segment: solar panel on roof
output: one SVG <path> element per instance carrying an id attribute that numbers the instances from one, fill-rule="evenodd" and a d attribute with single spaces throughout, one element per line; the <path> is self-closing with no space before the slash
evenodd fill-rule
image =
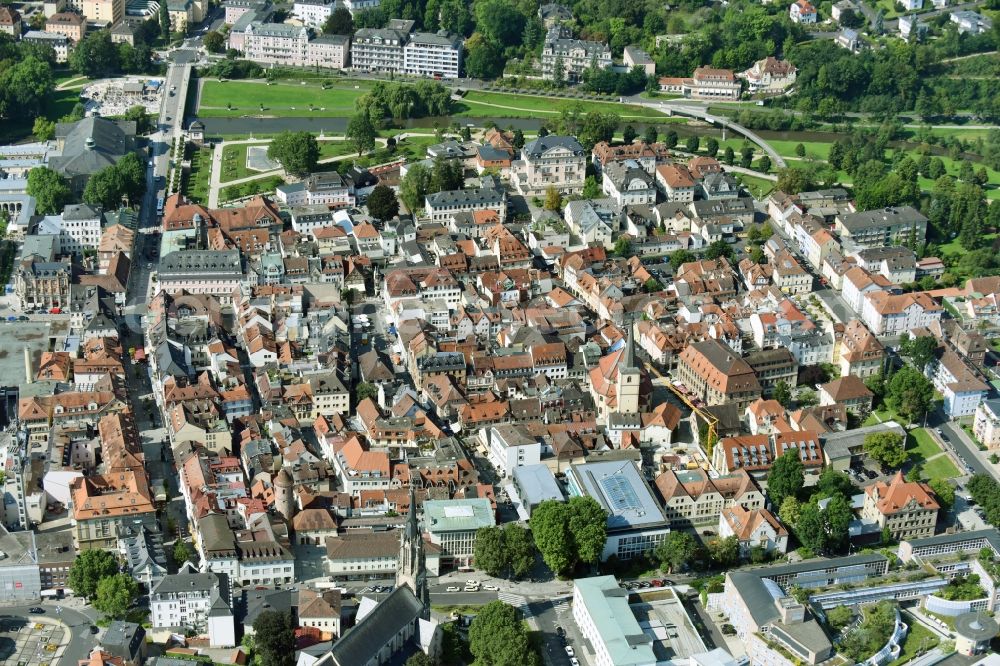
<path id="1" fill-rule="evenodd" d="M 642 506 L 632 486 L 627 479 L 621 476 L 615 475 L 600 478 L 599 482 L 611 506 L 616 513 L 620 513 L 626 510 L 630 510 L 639 511 Z"/>

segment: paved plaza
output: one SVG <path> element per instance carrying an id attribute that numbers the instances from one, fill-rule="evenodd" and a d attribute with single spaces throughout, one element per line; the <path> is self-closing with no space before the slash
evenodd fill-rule
<path id="1" fill-rule="evenodd" d="M 38 621 L 6 616 L 0 618 L 0 666 L 56 666 L 61 646 L 67 639 L 66 628 L 50 621 Z"/>

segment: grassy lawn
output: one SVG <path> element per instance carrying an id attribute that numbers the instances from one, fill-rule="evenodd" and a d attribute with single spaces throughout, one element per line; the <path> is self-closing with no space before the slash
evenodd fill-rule
<path id="1" fill-rule="evenodd" d="M 256 194 L 266 194 L 274 191 L 276 187 L 284 182 L 282 176 L 270 176 L 236 185 L 221 188 L 219 198 L 221 203 L 227 201 Z"/>
<path id="2" fill-rule="evenodd" d="M 960 475 L 959 471 L 952 461 L 946 456 L 940 456 L 923 464 L 921 471 L 921 477 L 927 480 L 940 479 L 951 479 Z"/>
<path id="3" fill-rule="evenodd" d="M 225 146 L 223 150 L 223 155 L 221 169 L 220 182 L 225 183 L 251 176 L 257 173 L 246 168 L 247 150 L 251 145 L 267 145 L 263 142 L 259 144 L 241 144 Z"/>
<path id="4" fill-rule="evenodd" d="M 208 196 L 212 158 L 212 149 L 203 148 L 193 152 L 191 158 L 191 168 L 184 185 L 184 196 L 196 203 L 207 204 Z"/>
<path id="5" fill-rule="evenodd" d="M 909 625 L 909 631 L 901 645 L 902 650 L 899 658 L 889 663 L 888 666 L 898 666 L 907 662 L 917 656 L 918 652 L 926 652 L 937 646 L 939 642 L 939 638 L 931 631 L 910 617 L 906 617 L 907 624 Z"/>
<path id="6" fill-rule="evenodd" d="M 235 117 L 261 114 L 260 105 L 264 106 L 264 115 L 288 117 L 314 116 L 319 117 L 348 117 L 354 114 L 356 101 L 370 89 L 370 82 L 360 81 L 335 81 L 332 87 L 324 90 L 319 82 L 296 83 L 288 82 L 275 82 L 270 85 L 260 82 L 249 82 L 206 80 L 203 85 L 198 112 L 201 117 Z"/>
<path id="7" fill-rule="evenodd" d="M 432 604 L 430 608 L 434 611 L 444 615 L 451 615 L 452 613 L 456 613 L 460 615 L 476 615 L 481 610 L 482 606 L 480 605 L 444 605 Z"/>
<path id="8" fill-rule="evenodd" d="M 469 91 L 456 106 L 455 117 L 495 117 L 534 118 L 541 114 L 552 116 L 560 114 L 563 110 L 579 105 L 584 113 L 595 111 L 616 113 L 624 119 L 654 119 L 661 122 L 686 122 L 685 118 L 672 118 L 653 110 L 631 105 L 625 105 L 615 102 L 603 102 L 511 93 Z"/>
<path id="9" fill-rule="evenodd" d="M 761 178 L 756 177 L 743 174 L 735 174 L 736 178 L 746 187 L 750 190 L 754 197 L 759 200 L 764 198 L 775 188 L 775 182 Z"/>
<path id="10" fill-rule="evenodd" d="M 946 244 L 940 246 L 940 250 L 939 251 L 941 255 L 954 254 L 961 254 L 967 252 L 962 246 L 957 237 Z M 983 234 L 983 238 L 991 242 L 998 237 L 997 233 Z"/>
<path id="11" fill-rule="evenodd" d="M 921 461 L 925 460 L 941 452 L 941 448 L 933 439 L 927 430 L 923 428 L 918 428 L 910 431 L 908 441 L 908 449 L 911 453 L 911 457 L 914 457 Z"/>
<path id="12" fill-rule="evenodd" d="M 867 417 L 863 423 L 864 426 L 876 425 L 878 423 L 892 420 L 896 420 L 897 422 L 901 422 L 893 412 L 883 405 L 883 407 L 874 411 Z"/>
<path id="13" fill-rule="evenodd" d="M 767 140 L 778 154 L 787 159 L 793 160 L 810 158 L 825 161 L 828 156 L 831 143 L 825 142 L 781 140 Z M 717 138 L 720 148 L 720 154 L 727 146 L 731 147 L 738 156 L 744 144 L 744 139 L 740 137 L 732 138 L 732 133 L 725 141 L 721 141 L 721 129 Z M 803 145 L 806 151 L 805 158 L 799 158 L 794 151 L 799 142 Z M 765 154 L 759 147 L 753 144 L 758 155 Z"/>

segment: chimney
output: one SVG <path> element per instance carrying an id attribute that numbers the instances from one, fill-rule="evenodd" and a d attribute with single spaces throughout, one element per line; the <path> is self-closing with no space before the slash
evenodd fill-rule
<path id="1" fill-rule="evenodd" d="M 92 137 L 87 137 L 85 140 L 85 148 L 88 150 L 93 150 L 96 146 L 96 140 Z"/>
<path id="2" fill-rule="evenodd" d="M 33 371 L 31 357 L 31 351 L 27 345 L 23 349 L 26 378 L 26 383 L 29 384 L 33 383 Z"/>

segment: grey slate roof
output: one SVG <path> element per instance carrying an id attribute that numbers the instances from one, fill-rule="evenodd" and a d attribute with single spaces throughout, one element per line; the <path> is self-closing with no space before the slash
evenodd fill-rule
<path id="1" fill-rule="evenodd" d="M 442 191 L 427 195 L 426 202 L 433 208 L 446 208 L 465 205 L 480 206 L 499 205 L 503 203 L 505 197 L 503 192 L 489 188 L 481 188 L 479 189 Z"/>
<path id="2" fill-rule="evenodd" d="M 583 155 L 585 152 L 581 144 L 572 136 L 549 135 L 537 138 L 525 144 L 522 151 L 525 156 L 536 157 L 540 157 L 549 150 L 557 147 L 566 149 L 570 151 L 575 155 Z"/>
<path id="3" fill-rule="evenodd" d="M 113 121 L 98 117 L 87 117 L 75 123 L 59 123 L 56 128 L 56 137 L 64 140 L 62 155 L 49 157 L 49 167 L 65 176 L 91 175 L 108 166 L 115 164 L 121 157 L 135 150 L 135 121 Z"/>
<path id="4" fill-rule="evenodd" d="M 318 661 L 316 666 L 354 666 L 368 663 L 408 625 L 417 622 L 423 611 L 423 606 L 408 586 L 403 585 L 398 587 L 340 639 L 326 656 Z"/>
<path id="5" fill-rule="evenodd" d="M 914 223 L 925 223 L 929 220 L 912 206 L 902 206 L 858 212 L 845 215 L 841 218 L 841 222 L 845 228 L 853 232 L 895 224 Z"/>

